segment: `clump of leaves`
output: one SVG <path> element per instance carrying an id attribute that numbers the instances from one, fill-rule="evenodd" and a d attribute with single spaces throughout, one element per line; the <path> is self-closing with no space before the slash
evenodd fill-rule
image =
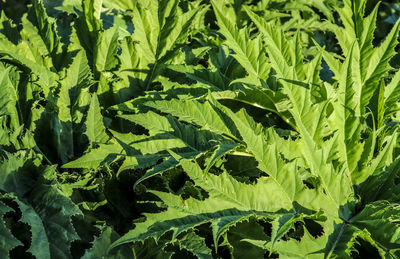
<path id="1" fill-rule="evenodd" d="M 385 258 L 399 258 L 399 167 L 398 129 L 400 86 L 400 73 L 390 66 L 396 55 L 400 23 L 391 16 L 392 27 L 384 39 L 376 30 L 376 23 L 388 22 L 389 18 L 366 1 L 218 1 L 183 0 L 119 1 L 96 0 L 74 1 L 46 1 L 34 0 L 20 20 L 13 21 L 2 12 L 0 19 L 0 225 L 0 257 L 73 258 L 190 258 L 244 257 L 351 258 L 367 254 Z"/>
<path id="2" fill-rule="evenodd" d="M 268 21 L 245 6 L 243 8 L 252 23 L 241 28 L 225 16 L 225 6 L 222 2 L 211 1 L 223 39 L 222 44 L 228 47 L 236 61 L 246 72 L 243 78 L 234 80 L 230 85 L 240 84 L 239 89 L 212 90 L 202 96 L 186 100 L 178 96 L 170 100 L 153 100 L 139 104 L 173 116 L 199 130 L 219 135 L 213 138 L 216 147 L 198 157 L 188 158 L 166 147 L 196 186 L 210 195 L 203 200 L 192 198 L 185 199 L 170 193 L 151 191 L 167 205 L 167 210 L 157 214 L 146 214 L 146 220 L 114 243 L 113 247 L 129 242 L 136 242 L 152 238 L 158 239 L 172 232 L 171 240 L 180 239 L 185 231 L 210 222 L 214 246 L 227 245 L 234 255 L 237 248 L 227 240 L 220 241 L 237 223 L 255 219 L 272 223 L 272 232 L 255 238 L 243 232 L 242 240 L 272 253 L 290 257 L 351 257 L 360 239 L 367 242 L 382 256 L 398 256 L 397 223 L 398 205 L 392 195 L 380 195 L 384 186 L 394 189 L 398 158 L 395 150 L 398 137 L 396 124 L 398 85 L 398 72 L 388 81 L 392 69 L 389 62 L 394 55 L 399 31 L 399 23 L 395 24 L 390 33 L 378 46 L 373 46 L 374 32 L 378 6 L 365 18 L 364 13 L 366 1 L 356 3 L 346 0 L 343 7 L 335 7 L 343 27 L 330 22 L 325 26 L 335 34 L 344 56 L 328 52 L 321 47 L 313 57 L 305 56 L 300 32 L 288 33 L 275 21 Z M 263 173 L 251 184 L 241 181 L 219 165 L 219 173 L 214 172 L 214 163 L 223 157 L 222 165 L 232 156 L 253 157 L 258 163 L 257 168 Z M 160 115 L 150 112 L 121 116 L 153 131 L 155 125 L 146 123 Z M 255 120 L 248 105 L 265 111 L 261 123 L 269 118 L 264 115 L 273 113 L 282 120 L 267 128 Z M 323 59 L 334 74 L 330 81 L 323 81 L 320 74 Z M 244 103 L 242 111 L 233 112 L 225 99 L 236 100 L 235 104 Z M 313 226 L 320 226 L 321 230 L 315 236 Z M 250 226 L 257 232 L 261 226 L 255 223 Z M 251 34 L 253 23 L 259 33 Z M 153 168 L 145 176 L 155 173 Z M 288 130 L 281 130 L 286 123 Z"/>

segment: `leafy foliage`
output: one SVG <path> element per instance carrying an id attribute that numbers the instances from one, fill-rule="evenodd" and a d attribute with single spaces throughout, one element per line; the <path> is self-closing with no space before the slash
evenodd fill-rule
<path id="1" fill-rule="evenodd" d="M 376 258 L 396 258 L 400 257 L 399 222 L 399 121 L 400 73 L 397 66 L 400 23 L 397 5 L 386 1 L 376 5 L 372 1 L 216 0 L 163 0 L 111 1 L 107 0 L 61 1 L 32 0 L 22 12 L 13 9 L 9 1 L 0 4 L 0 60 L 0 258 L 157 258 L 362 258 L 367 255 Z"/>

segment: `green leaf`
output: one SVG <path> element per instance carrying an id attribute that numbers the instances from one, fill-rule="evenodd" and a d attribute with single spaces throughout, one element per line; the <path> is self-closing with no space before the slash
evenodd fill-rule
<path id="1" fill-rule="evenodd" d="M 249 220 L 248 222 L 244 221 L 239 223 L 235 226 L 230 229 L 228 233 L 227 238 L 229 243 L 233 248 L 232 254 L 234 258 L 247 258 L 245 257 L 254 258 L 263 258 L 265 253 L 265 249 L 260 248 L 253 245 L 248 242 L 243 241 L 249 239 L 262 240 L 266 240 L 266 235 L 262 226 L 253 220 Z"/>
<path id="2" fill-rule="evenodd" d="M 79 48 L 83 48 L 86 52 L 87 58 L 88 58 L 89 66 L 94 69 L 96 66 L 96 58 L 97 48 L 100 43 L 99 38 L 102 33 L 102 25 L 100 20 L 100 16 L 102 4 L 102 0 L 85 0 L 81 2 L 83 11 L 83 15 L 77 20 L 74 27 L 76 32 L 74 42 Z"/>
<path id="3" fill-rule="evenodd" d="M 386 201 L 377 201 L 366 205 L 364 209 L 350 220 L 350 223 L 359 229 L 367 229 L 371 236 L 378 244 L 386 249 L 398 249 L 400 245 L 399 227 L 397 223 L 400 218 L 400 212 L 398 204 L 390 203 Z"/>
<path id="4" fill-rule="evenodd" d="M 149 238 L 155 238 L 157 239 L 167 232 L 169 231 L 173 231 L 174 241 L 178 235 L 184 231 L 213 220 L 222 219 L 226 216 L 228 220 L 236 215 L 235 219 L 244 217 L 247 218 L 247 216 L 255 212 L 243 212 L 235 209 L 227 210 L 221 210 L 211 213 L 201 213 L 201 211 L 206 211 L 211 209 L 210 204 L 192 204 L 192 200 L 185 200 L 185 207 L 182 200 L 180 202 L 175 205 L 183 208 L 186 207 L 189 212 L 193 209 L 199 213 L 190 213 L 180 212 L 182 210 L 177 208 L 163 213 L 148 215 L 150 218 L 145 222 L 137 225 L 135 229 L 130 231 L 115 242 L 110 246 L 110 250 L 125 243 L 135 242 L 148 239 Z M 164 198 L 163 200 L 167 199 L 171 201 L 178 202 L 177 198 L 169 197 L 169 193 L 156 193 Z M 213 202 L 213 206 L 217 206 L 217 204 Z M 199 208 L 203 206 L 203 210 Z"/>
<path id="5" fill-rule="evenodd" d="M 5 223 L 3 218 L 6 213 L 9 212 L 13 211 L 13 209 L 6 205 L 2 202 L 0 200 L 0 250 L 0 254 L 2 258 L 9 258 L 9 252 L 14 248 L 18 246 L 23 245 L 20 241 L 13 236 L 11 232 L 7 227 Z"/>
<path id="6" fill-rule="evenodd" d="M 88 138 L 91 145 L 96 144 L 105 143 L 108 141 L 109 137 L 105 131 L 105 127 L 103 121 L 103 117 L 101 113 L 101 110 L 98 99 L 96 94 L 93 94 L 91 100 L 85 123 L 86 129 L 85 134 Z"/>
<path id="7" fill-rule="evenodd" d="M 71 104 L 70 93 L 69 95 L 71 89 L 68 84 L 61 80 L 60 84 L 60 88 L 59 96 L 57 100 L 58 113 L 58 117 L 53 118 L 54 122 L 54 127 L 53 125 L 52 130 L 56 136 L 56 147 L 58 152 L 58 156 L 60 157 L 62 162 L 64 163 L 74 156 L 74 148 L 73 129 L 71 111 L 72 106 Z"/>
<path id="8" fill-rule="evenodd" d="M 34 0 L 32 2 L 34 11 L 36 18 L 37 26 L 41 37 L 46 46 L 47 49 L 50 54 L 54 64 L 59 68 L 58 64 L 62 62 L 60 54 L 62 50 L 62 45 L 59 37 L 56 30 L 56 24 L 54 18 L 48 17 L 42 1 L 43 0 Z"/>
<path id="9" fill-rule="evenodd" d="M 325 258 L 333 257 L 342 258 L 351 258 L 351 252 L 354 245 L 355 245 L 357 236 L 360 234 L 360 230 L 355 229 L 354 227 L 345 223 L 341 223 L 334 226 L 335 230 L 329 237 L 325 250 Z"/>
<path id="10" fill-rule="evenodd" d="M 133 22 L 136 30 L 135 33 L 135 38 L 139 41 L 138 46 L 138 50 L 144 53 L 149 61 L 151 63 L 163 57 L 168 51 L 173 49 L 176 45 L 184 42 L 190 30 L 190 25 L 199 9 L 193 9 L 188 12 L 182 13 L 178 7 L 178 1 L 169 1 L 165 0 L 159 1 L 152 0 L 148 1 L 139 0 L 133 10 Z"/>
<path id="11" fill-rule="evenodd" d="M 135 1 L 115 0 L 109 1 L 105 0 L 107 1 L 104 1 L 104 5 L 108 7 L 113 8 L 120 9 L 125 11 L 126 10 L 133 10 L 135 7 Z"/>
<path id="12" fill-rule="evenodd" d="M 174 159 L 170 157 L 167 151 L 172 150 L 181 156 L 187 158 L 195 157 L 214 148 L 217 142 L 227 142 L 227 140 L 220 137 L 220 136 L 207 131 L 199 130 L 195 127 L 181 123 L 170 116 L 164 117 L 152 112 L 148 112 L 144 114 L 121 115 L 121 117 L 141 125 L 149 129 L 153 137 L 129 134 L 123 134 L 113 131 L 111 131 L 128 155 L 125 160 L 119 171 L 137 168 L 145 168 L 151 166 L 155 166 L 146 172 L 135 184 L 135 186 L 142 181 L 177 166 L 178 162 Z M 155 163 L 161 158 L 166 158 L 159 164 Z M 232 145 L 234 143 L 228 142 Z"/>
<path id="13" fill-rule="evenodd" d="M 150 111 L 146 113 L 132 114 L 126 114 L 120 115 L 118 116 L 122 118 L 140 125 L 149 130 L 151 134 L 155 134 L 173 131 L 173 127 L 172 127 L 169 119 L 164 116 L 159 115 L 151 111 Z"/>
<path id="14" fill-rule="evenodd" d="M 224 234 L 232 227 L 233 227 L 239 223 L 247 220 L 254 215 L 250 214 L 246 215 L 240 214 L 236 215 L 233 215 L 222 217 L 212 220 L 211 227 L 212 227 L 214 246 L 218 248 L 218 244 L 220 237 Z"/>
<path id="15" fill-rule="evenodd" d="M 134 135 L 130 133 L 124 134 L 113 131 L 111 131 L 113 135 L 119 143 L 129 156 L 134 156 L 135 154 L 139 155 L 154 154 L 170 149 L 177 148 L 182 148 L 186 146 L 184 142 L 177 138 L 171 138 L 171 135 L 168 134 L 164 135 L 156 135 L 152 137 L 149 137 L 145 135 Z"/>
<path id="16" fill-rule="evenodd" d="M 156 175 L 162 174 L 162 173 L 174 168 L 178 166 L 180 162 L 176 161 L 172 156 L 158 164 L 156 164 L 161 156 L 155 158 L 152 162 L 153 167 L 150 169 L 146 171 L 146 173 L 135 182 L 134 188 L 140 183 L 145 180 L 150 178 Z M 136 157 L 136 161 L 137 165 L 135 163 L 135 167 L 136 169 L 140 165 L 137 160 L 138 160 Z M 150 166 L 151 165 L 146 166 L 146 164 L 142 162 L 140 163 L 146 167 Z M 196 153 L 188 153 L 192 156 L 196 155 Z M 131 165 L 130 168 L 134 168 Z"/>
<path id="17" fill-rule="evenodd" d="M 378 154 L 373 160 L 371 160 L 369 165 L 365 167 L 359 172 L 355 172 L 353 175 L 353 179 L 356 179 L 355 183 L 360 183 L 364 181 L 369 177 L 372 175 L 379 175 L 384 167 L 388 166 L 392 163 L 393 159 L 393 153 L 395 146 L 396 140 L 397 142 L 398 137 L 397 133 L 394 134 L 390 136 L 389 136 L 385 146 Z"/>
<path id="18" fill-rule="evenodd" d="M 76 205 L 68 198 L 62 195 L 55 185 L 38 185 L 32 190 L 32 194 L 29 199 L 32 206 L 42 220 L 46 233 L 49 238 L 50 250 L 51 257 L 64 258 L 72 258 L 70 250 L 70 246 L 73 241 L 79 239 L 79 238 L 71 221 L 71 216 L 81 215 L 82 213 Z"/>
<path id="19" fill-rule="evenodd" d="M 3 10 L 0 13 L 0 30 L 1 34 L 0 38 L 2 38 L 0 42 L 4 41 L 5 44 L 9 44 L 14 43 L 12 44 L 17 44 L 20 38 L 17 27 L 12 20 L 7 17 Z M 3 44 L 1 43 L 0 43 L 1 46 Z"/>
<path id="20" fill-rule="evenodd" d="M 18 99 L 18 95 L 17 90 L 12 84 L 9 78 L 10 69 L 5 69 L 0 72 L 0 117 L 6 115 L 10 116 L 10 126 L 15 129 L 19 127 L 20 124 L 19 119 L 19 114 L 16 106 Z"/>
<path id="21" fill-rule="evenodd" d="M 211 249 L 207 247 L 205 240 L 205 238 L 201 237 L 198 235 L 193 231 L 188 231 L 188 232 L 184 234 L 184 236 L 177 241 L 179 247 L 184 249 L 190 252 L 196 256 L 200 259 L 209 259 L 213 258 Z"/>
<path id="22" fill-rule="evenodd" d="M 320 249 L 325 246 L 327 241 L 325 236 L 315 238 L 307 231 L 309 230 L 304 230 L 304 235 L 299 241 L 291 238 L 287 241 L 280 240 L 274 244 L 273 251 L 286 258 L 293 258 L 312 259 L 323 258 Z M 263 242 L 265 248 L 269 249 L 272 243 L 267 243 Z M 245 241 L 247 241 L 251 243 L 250 239 Z"/>
<path id="23" fill-rule="evenodd" d="M 205 168 L 205 172 L 208 172 L 213 165 L 224 155 L 234 150 L 238 145 L 238 144 L 230 142 L 221 142 L 223 143 L 219 144 L 213 153 L 213 154 L 207 162 L 207 167 Z"/>
<path id="24" fill-rule="evenodd" d="M 148 239 L 144 241 L 136 244 L 134 244 L 133 249 L 135 258 L 152 259 L 156 258 L 157 259 L 171 259 L 175 252 L 171 251 L 165 251 L 167 240 L 163 239 L 156 241 L 153 239 Z"/>
<path id="25" fill-rule="evenodd" d="M 172 100 L 168 101 L 157 101 L 147 102 L 143 105 L 158 109 L 163 112 L 168 113 L 179 118 L 179 119 L 187 122 L 194 123 L 202 127 L 203 129 L 212 131 L 221 134 L 225 134 L 228 136 L 235 138 L 235 136 L 231 129 L 227 127 L 226 123 L 224 121 L 210 103 L 206 101 L 202 103 L 194 101 L 189 101 Z"/>
<path id="26" fill-rule="evenodd" d="M 396 158 L 391 165 L 386 168 L 384 172 L 377 173 L 371 176 L 357 188 L 359 188 L 358 192 L 362 195 L 363 203 L 368 203 L 377 200 L 391 200 L 395 192 L 394 190 L 397 189 L 397 185 L 395 182 L 397 172 L 400 165 L 400 159 Z"/>
<path id="27" fill-rule="evenodd" d="M 261 125 L 257 124 L 242 109 L 242 111 L 231 117 L 235 123 L 247 146 L 247 148 L 254 156 L 259 163 L 258 167 L 269 175 L 269 179 L 282 196 L 281 196 L 280 200 L 282 208 L 290 208 L 292 204 L 296 201 L 306 207 L 308 202 L 307 198 L 312 197 L 311 193 L 307 194 L 307 191 L 301 181 L 300 176 L 296 171 L 294 163 L 286 163 L 280 158 L 279 153 L 274 143 L 268 143 L 262 131 Z"/>
<path id="28" fill-rule="evenodd" d="M 262 39 L 258 36 L 252 40 L 246 30 L 247 28 L 240 29 L 226 17 L 223 8 L 223 1 L 211 1 L 221 32 L 226 38 L 227 45 L 235 52 L 234 57 L 251 76 L 254 76 L 258 79 L 266 79 L 270 71 L 270 66 L 267 60 L 265 49 L 262 43 Z"/>
<path id="29" fill-rule="evenodd" d="M 100 236 L 96 237 L 92 243 L 92 247 L 86 251 L 82 258 L 85 259 L 109 258 L 125 258 L 132 257 L 132 252 L 126 247 L 122 247 L 118 250 L 112 253 L 108 253 L 107 250 L 108 246 L 120 236 L 110 227 L 104 225 L 101 227 L 101 231 Z"/>
<path id="30" fill-rule="evenodd" d="M 30 226 L 30 247 L 27 247 L 29 252 L 36 256 L 44 258 L 56 257 L 61 258 L 71 258 L 70 247 L 71 242 L 79 238 L 75 231 L 71 221 L 71 217 L 82 214 L 78 207 L 68 198 L 62 194 L 55 184 L 52 184 L 50 179 L 55 176 L 55 166 L 38 168 L 33 162 L 29 154 L 25 154 L 18 157 L 10 155 L 8 159 L 1 163 L 0 167 L 6 176 L 0 184 L 1 189 L 8 192 L 7 197 L 12 199 L 18 206 L 21 213 L 20 221 Z M 36 179 L 40 176 L 40 180 Z M 8 242 L 12 242 L 11 238 Z M 62 240 L 62 244 L 58 243 Z"/>
<path id="31" fill-rule="evenodd" d="M 273 247 L 277 241 L 283 237 L 288 231 L 294 227 L 294 223 L 297 221 L 301 220 L 301 216 L 296 216 L 293 214 L 285 214 L 287 215 L 282 215 L 282 216 L 275 219 L 272 223 L 271 245 L 271 250 L 273 250 Z"/>
<path id="32" fill-rule="evenodd" d="M 379 81 L 381 77 L 387 73 L 391 68 L 389 62 L 396 53 L 395 48 L 398 44 L 398 40 L 397 40 L 400 29 L 400 21 L 398 20 L 392 29 L 385 39 L 378 48 L 376 48 L 369 61 L 369 64 L 366 71 L 366 80 L 363 82 L 365 86 L 374 82 Z"/>
<path id="33" fill-rule="evenodd" d="M 395 74 L 388 85 L 386 85 L 384 93 L 384 99 L 385 97 L 384 104 L 384 115 L 386 119 L 387 119 L 399 110 L 399 106 L 398 101 L 400 98 L 400 70 L 395 73 Z"/>
<path id="34" fill-rule="evenodd" d="M 101 29 L 100 16 L 102 5 L 103 0 L 84 0 L 82 3 L 83 8 L 84 12 L 85 21 L 86 21 L 87 28 L 91 33 L 93 32 L 97 32 Z"/>
<path id="35" fill-rule="evenodd" d="M 84 50 L 78 50 L 75 56 L 72 61 L 71 65 L 66 69 L 66 74 L 64 78 L 60 81 L 62 86 L 60 87 L 64 88 L 65 99 L 67 96 L 67 88 L 68 90 L 68 95 L 69 99 L 70 107 L 63 107 L 64 112 L 71 114 L 73 123 L 80 124 L 83 118 L 86 113 L 88 108 L 85 106 L 89 106 L 91 101 L 91 97 L 89 93 L 89 88 L 93 83 L 93 76 L 88 65 L 88 62 Z M 68 113 L 66 108 L 70 108 Z"/>
<path id="36" fill-rule="evenodd" d="M 30 59 L 25 56 L 11 51 L 5 50 L 0 50 L 0 56 L 1 58 L 6 60 L 10 60 L 30 70 L 40 78 L 40 80 L 43 84 L 43 90 L 46 96 L 49 92 L 50 91 L 50 87 L 53 86 L 57 77 L 57 74 L 53 72 L 44 66 L 40 64 L 38 64 L 33 60 Z M 23 49 L 23 47 L 20 48 Z"/>
<path id="37" fill-rule="evenodd" d="M 96 59 L 95 64 L 97 71 L 101 72 L 113 70 L 119 63 L 119 60 L 117 56 L 118 47 L 118 27 L 116 26 L 109 29 L 100 34 L 98 40 L 97 45 L 94 51 Z"/>
<path id="38" fill-rule="evenodd" d="M 360 136 L 362 129 L 361 119 L 360 116 L 365 113 L 360 111 L 361 102 L 355 98 L 360 94 L 355 92 L 357 88 L 356 83 L 353 78 L 353 69 L 356 65 L 353 63 L 356 61 L 351 58 L 353 54 L 356 55 L 357 49 L 357 43 L 354 43 L 342 67 L 339 79 L 339 85 L 340 93 L 338 97 L 338 102 L 335 108 L 335 116 L 336 114 L 335 126 L 340 132 L 339 136 L 343 145 L 339 145 L 339 151 L 346 164 L 349 176 L 356 170 L 357 163 L 361 156 L 363 148 L 363 144 L 359 142 Z"/>
<path id="39" fill-rule="evenodd" d="M 119 145 L 115 144 L 100 144 L 98 148 L 92 149 L 80 157 L 66 164 L 62 165 L 62 168 L 78 168 L 97 169 L 99 166 L 113 162 L 116 158 L 122 151 L 122 149 Z"/>
<path id="40" fill-rule="evenodd" d="M 0 162 L 0 169 L 2 173 L 0 176 L 0 188 L 2 191 L 16 193 L 19 197 L 23 196 L 31 190 L 35 183 L 31 180 L 35 174 L 35 169 L 32 164 L 29 155 L 23 154 L 19 155 L 9 154 L 6 153 L 6 158 Z"/>
<path id="41" fill-rule="evenodd" d="M 50 253 L 50 249 L 48 237 L 46 233 L 46 230 L 42 221 L 42 220 L 34 209 L 30 206 L 15 198 L 14 200 L 18 205 L 22 215 L 20 221 L 25 223 L 30 226 L 31 238 L 30 248 L 26 251 L 39 258 L 51 258 Z"/>
<path id="42" fill-rule="evenodd" d="M 212 92 L 212 96 L 217 100 L 231 99 L 239 101 L 253 106 L 262 109 L 273 112 L 279 115 L 285 122 L 289 123 L 292 127 L 296 129 L 291 114 L 287 111 L 290 107 L 290 103 L 288 102 L 287 97 L 280 92 L 275 92 L 268 89 L 242 89 L 244 90 L 232 91 L 228 91 Z"/>

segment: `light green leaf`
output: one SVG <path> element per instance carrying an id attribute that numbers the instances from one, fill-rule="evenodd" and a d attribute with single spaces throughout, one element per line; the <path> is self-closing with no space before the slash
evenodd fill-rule
<path id="1" fill-rule="evenodd" d="M 103 117 L 101 113 L 101 110 L 98 99 L 96 94 L 93 94 L 91 100 L 90 104 L 85 123 L 86 129 L 85 134 L 88 138 L 91 145 L 95 144 L 106 143 L 109 138 L 105 130 L 105 127 L 103 121 Z"/>
<path id="2" fill-rule="evenodd" d="M 265 49 L 262 43 L 262 39 L 258 36 L 253 39 L 250 38 L 245 28 L 240 29 L 226 17 L 223 8 L 223 1 L 211 1 L 221 32 L 226 38 L 227 45 L 235 52 L 234 57 L 250 75 L 260 79 L 266 79 L 270 71 L 270 66 L 267 60 Z"/>
<path id="3" fill-rule="evenodd" d="M 203 129 L 212 131 L 220 134 L 224 134 L 231 137 L 235 138 L 235 136 L 230 128 L 228 128 L 224 121 L 210 103 L 206 101 L 202 103 L 194 101 L 189 101 L 172 100 L 168 101 L 157 101 L 147 102 L 143 105 L 158 109 L 163 112 L 165 112 L 177 117 L 181 120 L 192 123 L 194 123 L 202 127 Z"/>
<path id="4" fill-rule="evenodd" d="M 173 127 L 172 127 L 170 122 L 167 117 L 159 115 L 151 111 L 150 111 L 146 113 L 132 114 L 126 114 L 120 115 L 118 116 L 122 118 L 140 125 L 149 130 L 151 134 L 155 134 L 173 131 Z"/>
<path id="5" fill-rule="evenodd" d="M 0 71 L 0 117 L 6 115 L 10 116 L 10 122 L 11 120 L 10 126 L 14 129 L 18 128 L 20 124 L 19 120 L 19 116 L 16 105 L 18 100 L 18 96 L 17 89 L 15 89 L 9 78 L 9 73 L 10 69 L 5 69 L 2 71 Z"/>
<path id="6" fill-rule="evenodd" d="M 47 16 L 47 14 L 43 4 L 42 0 L 35 0 L 32 1 L 34 12 L 36 16 L 36 20 L 38 27 L 39 33 L 42 39 L 45 44 L 48 51 L 50 53 L 53 60 L 53 64 L 57 64 L 61 62 L 59 54 L 62 50 L 62 45 L 59 37 L 56 30 L 56 24 L 54 19 Z"/>
<path id="7" fill-rule="evenodd" d="M 62 79 L 61 83 L 64 90 L 65 98 L 67 97 L 66 94 L 68 88 L 68 96 L 70 100 L 70 107 L 63 107 L 64 112 L 69 113 L 66 115 L 68 118 L 68 114 L 71 114 L 73 123 L 80 124 L 83 118 L 87 111 L 85 107 L 90 105 L 91 97 L 89 92 L 89 88 L 93 83 L 93 76 L 88 65 L 88 62 L 84 50 L 78 50 L 70 66 L 66 69 L 66 73 L 65 78 Z M 70 108 L 68 112 L 66 108 Z M 65 101 L 68 103 L 68 100 Z"/>
<path id="8" fill-rule="evenodd" d="M 183 237 L 178 240 L 177 241 L 179 247 L 184 249 L 190 252 L 196 256 L 200 259 L 210 259 L 214 258 L 212 256 L 211 249 L 207 247 L 205 240 L 205 238 L 201 237 L 198 235 L 193 231 L 188 231 Z"/>
<path id="9" fill-rule="evenodd" d="M 43 90 L 46 95 L 46 97 L 50 90 L 50 86 L 54 86 L 55 81 L 57 77 L 57 74 L 56 74 L 47 68 L 42 65 L 35 63 L 34 60 L 29 59 L 22 55 L 11 51 L 4 50 L 0 50 L 0 57 L 4 59 L 13 61 L 23 66 L 30 70 L 40 78 L 41 82 L 43 82 L 44 89 Z"/>
<path id="10" fill-rule="evenodd" d="M 384 106 L 384 113 L 385 119 L 387 119 L 400 109 L 399 106 L 398 101 L 400 98 L 400 70 L 398 70 L 393 77 L 388 85 L 386 85 L 384 93 L 384 99 L 385 97 Z"/>
<path id="11" fill-rule="evenodd" d="M 117 55 L 118 47 L 118 28 L 119 27 L 115 26 L 101 33 L 98 38 L 97 45 L 94 51 L 94 54 L 96 58 L 95 64 L 97 71 L 101 72 L 113 70 L 119 63 Z"/>
<path id="12" fill-rule="evenodd" d="M 119 145 L 113 144 L 105 145 L 107 144 L 100 144 L 98 148 L 92 149 L 87 153 L 86 153 L 77 159 L 70 162 L 66 164 L 62 165 L 62 168 L 78 168 L 97 169 L 99 166 L 113 162 L 116 158 L 122 151 L 122 149 Z"/>
<path id="13" fill-rule="evenodd" d="M 375 158 L 371 160 L 369 165 L 365 166 L 362 170 L 358 172 L 354 172 L 352 176 L 354 180 L 355 184 L 357 184 L 361 183 L 366 180 L 366 179 L 372 175 L 380 175 L 378 174 L 382 173 L 382 169 L 386 166 L 389 166 L 393 161 L 393 153 L 398 137 L 397 133 L 393 134 L 394 135 L 389 136 L 385 146 L 378 154 Z"/>

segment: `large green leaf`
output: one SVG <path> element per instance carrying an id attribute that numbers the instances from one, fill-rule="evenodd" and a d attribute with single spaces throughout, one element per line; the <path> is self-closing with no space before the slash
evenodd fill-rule
<path id="1" fill-rule="evenodd" d="M 62 168 L 81 168 L 96 169 L 102 165 L 108 164 L 114 161 L 118 155 L 122 152 L 122 148 L 118 145 L 114 143 L 109 144 L 100 144 L 98 148 L 91 149 L 80 157 L 66 164 L 62 165 Z"/>
<path id="2" fill-rule="evenodd" d="M 235 138 L 235 132 L 227 126 L 224 120 L 212 106 L 209 102 L 205 101 L 204 103 L 192 101 L 187 101 L 172 100 L 168 101 L 159 101 L 147 102 L 143 105 L 158 109 L 163 112 L 165 112 L 177 117 L 181 120 L 192 123 L 194 123 L 202 127 L 203 129 L 213 131 L 220 134 L 224 134 L 230 137 Z"/>

